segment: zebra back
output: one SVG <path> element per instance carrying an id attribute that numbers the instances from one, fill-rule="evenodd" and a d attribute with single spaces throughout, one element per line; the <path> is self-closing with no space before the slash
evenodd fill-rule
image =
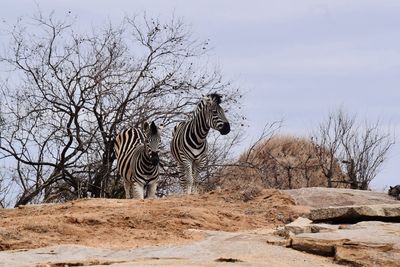
<path id="1" fill-rule="evenodd" d="M 145 143 L 144 134 L 140 129 L 136 128 L 128 128 L 130 129 L 126 129 L 119 134 L 115 139 L 114 148 L 117 159 L 120 157 L 121 153 L 123 154 L 128 153 L 136 147 L 137 145 Z"/>
<path id="2" fill-rule="evenodd" d="M 133 173 L 131 167 L 134 151 L 138 146 L 144 144 L 145 140 L 144 133 L 140 129 L 136 128 L 130 128 L 121 132 L 115 139 L 114 148 L 117 161 L 117 168 L 120 175 L 125 179 L 132 177 Z"/>

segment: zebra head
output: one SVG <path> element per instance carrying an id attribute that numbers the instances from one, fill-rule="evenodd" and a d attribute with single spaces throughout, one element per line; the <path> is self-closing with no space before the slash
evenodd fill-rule
<path id="1" fill-rule="evenodd" d="M 206 118 L 208 126 L 214 129 L 220 131 L 221 135 L 225 135 L 229 133 L 230 131 L 230 125 L 225 115 L 225 113 L 223 109 L 222 109 L 220 105 L 222 96 L 216 93 L 213 93 L 208 95 L 204 97 L 202 101 L 205 106 L 206 111 L 207 110 L 206 114 Z"/>
<path id="2" fill-rule="evenodd" d="M 146 121 L 143 126 L 145 135 L 144 145 L 145 143 L 145 152 L 149 157 L 153 165 L 157 165 L 159 162 L 159 156 L 158 154 L 161 142 L 161 126 L 160 128 L 155 125 L 154 121 L 149 125 Z"/>
<path id="3" fill-rule="evenodd" d="M 392 187 L 391 185 L 388 192 L 388 194 L 391 196 L 398 197 L 396 196 L 400 195 L 400 185 L 399 185 Z"/>

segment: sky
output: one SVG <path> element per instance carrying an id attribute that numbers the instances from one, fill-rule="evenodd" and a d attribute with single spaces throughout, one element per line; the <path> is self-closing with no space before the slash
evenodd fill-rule
<path id="1" fill-rule="evenodd" d="M 350 114 L 356 114 L 360 119 L 381 120 L 382 126 L 390 128 L 397 133 L 396 141 L 381 172 L 371 184 L 372 189 L 383 190 L 389 185 L 400 184 L 400 175 L 397 170 L 400 159 L 400 1 L 374 0 L 303 0 L 249 1 L 207 0 L 197 1 L 159 0 L 155 1 L 117 0 L 110 1 L 102 0 L 18 0 L 16 1 L 4 1 L 0 10 L 0 19 L 12 24 L 20 16 L 31 16 L 37 9 L 37 4 L 44 12 L 53 11 L 62 16 L 70 11 L 78 17 L 78 24 L 93 25 L 109 20 L 118 24 L 125 15 L 139 14 L 145 12 L 150 17 L 167 19 L 174 15 L 183 18 L 192 28 L 193 33 L 200 39 L 210 39 L 211 49 L 209 59 L 220 67 L 226 79 L 231 80 L 246 93 L 242 108 L 249 121 L 248 133 L 242 145 L 243 150 L 259 136 L 265 124 L 282 119 L 284 122 L 283 133 L 299 136 L 307 135 L 327 117 L 328 113 L 341 107 Z"/>

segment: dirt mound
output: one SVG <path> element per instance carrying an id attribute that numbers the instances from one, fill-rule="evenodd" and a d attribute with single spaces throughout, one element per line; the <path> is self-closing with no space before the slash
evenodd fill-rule
<path id="1" fill-rule="evenodd" d="M 61 204 L 50 204 L 23 206 L 15 209 L 6 209 L 0 210 L 0 250 L 37 248 L 50 245 L 75 244 L 97 247 L 134 247 L 172 243 L 181 243 L 202 237 L 187 229 L 235 231 L 282 225 L 297 217 L 293 199 L 289 196 L 277 190 L 264 190 L 249 198 L 245 192 L 215 191 L 201 195 L 183 196 L 152 200 L 90 199 L 84 199 Z"/>

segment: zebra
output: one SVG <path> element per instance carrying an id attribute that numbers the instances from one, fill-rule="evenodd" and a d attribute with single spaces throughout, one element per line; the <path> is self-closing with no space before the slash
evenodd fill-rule
<path id="1" fill-rule="evenodd" d="M 179 177 L 180 183 L 185 193 L 190 194 L 196 192 L 196 185 L 200 170 L 205 166 L 207 159 L 208 147 L 206 138 L 210 128 L 212 128 L 219 131 L 221 135 L 227 135 L 230 131 L 230 125 L 223 110 L 220 105 L 221 101 L 221 95 L 215 93 L 204 96 L 199 102 L 190 119 L 178 123 L 173 129 L 171 145 L 171 152 L 178 165 Z"/>
<path id="2" fill-rule="evenodd" d="M 155 198 L 158 180 L 159 170 L 159 158 L 158 154 L 161 141 L 161 126 L 159 129 L 153 121 L 150 125 L 146 122 L 143 125 L 143 130 L 136 128 L 130 128 L 123 131 L 116 137 L 114 145 L 115 157 L 116 155 L 118 173 L 123 179 L 126 198 L 137 198 L 141 199 L 148 198 Z"/>
<path id="3" fill-rule="evenodd" d="M 398 200 L 400 200 L 400 185 L 397 185 L 392 187 L 391 185 L 388 191 L 388 195 L 395 197 Z"/>

